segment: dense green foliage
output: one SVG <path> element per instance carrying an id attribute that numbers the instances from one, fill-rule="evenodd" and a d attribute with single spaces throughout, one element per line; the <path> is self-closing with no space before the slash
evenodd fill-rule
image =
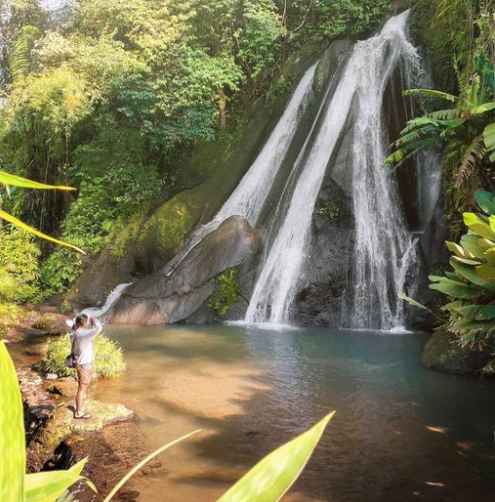
<path id="1" fill-rule="evenodd" d="M 40 253 L 39 248 L 30 235 L 24 232 L 17 230 L 13 230 L 7 227 L 0 227 L 0 302 L 22 302 L 35 301 L 39 298 L 38 277 L 38 261 Z"/>
<path id="2" fill-rule="evenodd" d="M 95 338 L 94 344 L 95 360 L 94 368 L 98 376 L 106 378 L 113 378 L 118 376 L 125 371 L 125 364 L 122 350 L 116 342 L 111 340 L 104 336 L 100 335 Z M 47 373 L 54 373 L 60 376 L 74 376 L 76 370 L 66 367 L 65 360 L 70 353 L 71 347 L 70 335 L 60 337 L 52 338 L 49 342 L 46 356 L 41 362 L 41 370 Z"/>
<path id="3" fill-rule="evenodd" d="M 461 239 L 459 243 L 447 242 L 448 247 L 452 254 L 450 262 L 452 269 L 443 276 L 431 276 L 431 288 L 449 297 L 450 302 L 442 308 L 448 315 L 447 327 L 452 334 L 457 335 L 460 345 L 485 350 L 492 350 L 495 346 L 495 195 L 487 192 L 476 192 L 476 199 L 483 214 L 469 213 L 464 213 L 464 221 L 468 231 Z"/>
<path id="4" fill-rule="evenodd" d="M 239 269 L 230 269 L 219 275 L 216 281 L 216 292 L 210 297 L 208 305 L 218 316 L 222 317 L 226 316 L 232 306 L 240 300 L 241 296 L 239 281 Z"/>
<path id="5" fill-rule="evenodd" d="M 231 131 L 246 104 L 267 91 L 289 56 L 304 45 L 318 44 L 344 34 L 355 35 L 375 30 L 390 8 L 390 0 L 341 0 L 330 2 L 266 0 L 221 0 L 216 2 L 165 0 L 77 0 L 61 20 L 52 19 L 37 0 L 3 0 L 0 4 L 4 48 L 1 54 L 3 73 L 0 82 L 5 100 L 0 110 L 0 159 L 8 171 L 49 183 L 62 183 L 77 187 L 77 196 L 55 192 L 22 192 L 14 190 L 4 204 L 5 208 L 44 232 L 60 235 L 93 254 L 101 250 L 136 212 L 146 211 L 199 180 L 179 171 L 184 158 L 198 142 L 215 140 L 221 130 Z M 42 278 L 44 293 L 52 294 L 66 290 L 80 274 L 82 257 L 42 245 Z"/>

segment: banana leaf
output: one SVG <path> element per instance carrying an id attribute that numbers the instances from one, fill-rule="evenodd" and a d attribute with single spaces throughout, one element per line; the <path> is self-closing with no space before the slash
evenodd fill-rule
<path id="1" fill-rule="evenodd" d="M 23 188 L 46 190 L 55 190 L 70 191 L 74 191 L 75 189 L 71 187 L 59 185 L 60 186 L 50 185 L 46 184 L 27 179 L 19 176 L 8 173 L 4 171 L 0 171 L 0 184 L 3 184 L 7 186 L 13 186 Z"/>
<path id="2" fill-rule="evenodd" d="M 84 255 L 86 254 L 83 250 L 71 244 L 54 238 L 28 225 L 17 218 L 4 211 L 0 208 L 0 218 L 31 234 L 46 240 L 65 247 L 70 248 Z"/>
<path id="3" fill-rule="evenodd" d="M 491 240 L 495 240 L 495 234 L 488 223 L 483 220 L 480 216 L 474 213 L 464 213 L 464 222 L 467 227 L 473 232 L 487 239 Z"/>
<path id="4" fill-rule="evenodd" d="M 85 478 L 80 475 L 88 459 L 84 459 L 76 464 L 71 468 L 67 470 L 42 472 L 26 475 L 25 480 L 25 502 L 55 502 L 64 492 L 78 481 L 83 480 L 96 492 L 94 485 Z"/>
<path id="5" fill-rule="evenodd" d="M 23 409 L 21 395 L 14 365 L 4 343 L 0 341 L 0 502 L 24 502 L 24 482 L 26 458 L 25 453 L 25 443 Z"/>
<path id="6" fill-rule="evenodd" d="M 308 431 L 276 450 L 263 459 L 220 498 L 217 502 L 275 502 L 281 499 L 300 475 L 318 443 L 328 423 L 334 416 L 335 412 L 330 414 Z"/>

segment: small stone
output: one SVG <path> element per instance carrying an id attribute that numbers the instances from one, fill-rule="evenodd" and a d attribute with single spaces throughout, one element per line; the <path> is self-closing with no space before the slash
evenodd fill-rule
<path id="1" fill-rule="evenodd" d="M 48 380 L 54 380 L 58 379 L 58 375 L 55 373 L 49 373 L 45 375 L 45 378 Z"/>

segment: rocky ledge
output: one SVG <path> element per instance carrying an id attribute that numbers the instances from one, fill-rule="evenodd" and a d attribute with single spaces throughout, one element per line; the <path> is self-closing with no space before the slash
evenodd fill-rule
<path id="1" fill-rule="evenodd" d="M 461 347 L 447 331 L 441 329 L 437 329 L 425 346 L 422 356 L 422 362 L 427 368 L 448 373 L 461 375 L 476 374 L 481 374 L 487 376 L 492 376 L 495 372 L 495 361 L 492 355 L 487 351 L 477 351 Z"/>
<path id="2" fill-rule="evenodd" d="M 72 435 L 91 433 L 99 431 L 108 425 L 129 420 L 134 413 L 123 405 L 104 403 L 93 400 L 88 401 L 87 410 L 91 415 L 91 419 L 79 420 L 73 418 L 73 409 L 70 405 L 76 390 L 76 384 L 74 380 L 69 378 L 55 381 L 43 381 L 39 375 L 27 368 L 22 368 L 18 372 L 23 397 L 26 431 L 27 453 L 27 464 L 29 472 L 37 472 L 43 469 L 52 459 L 58 447 Z"/>

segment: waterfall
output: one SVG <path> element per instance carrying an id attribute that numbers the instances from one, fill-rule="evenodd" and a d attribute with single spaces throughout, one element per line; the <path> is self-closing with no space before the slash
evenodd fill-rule
<path id="1" fill-rule="evenodd" d="M 407 38 L 407 23 L 409 11 L 390 19 L 379 34 L 366 41 L 357 43 L 336 86 L 331 81 L 311 133 L 313 137 L 307 141 L 293 168 L 300 175 L 295 183 L 287 211 L 267 252 L 253 292 L 246 316 L 246 322 L 263 322 L 278 323 L 290 321 L 290 308 L 301 280 L 302 271 L 310 244 L 312 216 L 329 163 L 338 149 L 339 141 L 352 111 L 353 135 L 353 201 L 356 224 L 356 233 L 352 326 L 390 329 L 403 324 L 403 313 L 398 297 L 407 279 L 410 267 L 415 258 L 415 245 L 403 221 L 394 179 L 384 166 L 386 138 L 382 115 L 383 95 L 392 73 L 402 58 L 416 65 L 420 57 Z"/>
<path id="2" fill-rule="evenodd" d="M 91 317 L 95 318 L 99 318 L 105 316 L 113 307 L 120 298 L 124 292 L 133 283 L 124 283 L 117 286 L 111 291 L 106 300 L 103 306 L 99 307 L 92 307 L 84 309 L 80 314 L 85 314 Z"/>
<path id="3" fill-rule="evenodd" d="M 405 66 L 420 67 L 420 56 L 408 40 L 407 31 L 408 12 L 389 20 L 381 35 L 363 43 L 360 48 L 362 50 L 360 84 L 357 90 L 359 101 L 359 109 L 355 122 L 353 148 L 353 203 L 356 226 L 356 238 L 353 261 L 353 311 L 351 315 L 351 328 L 364 328 L 395 329 L 404 325 L 404 307 L 399 295 L 403 290 L 408 275 L 416 260 L 416 245 L 407 229 L 402 215 L 395 178 L 384 165 L 388 140 L 383 122 L 382 108 L 385 89 L 393 71 L 401 60 Z M 372 57 L 365 57 L 366 52 Z"/>
<path id="4" fill-rule="evenodd" d="M 170 276 L 190 252 L 196 246 L 210 233 L 217 229 L 225 220 L 234 215 L 241 216 L 247 219 L 252 226 L 256 224 L 279 171 L 287 154 L 298 128 L 299 121 L 308 106 L 317 64 L 313 64 L 305 73 L 295 90 L 284 112 L 258 156 L 234 191 L 214 218 L 208 223 L 195 230 L 182 250 L 167 264 L 165 275 Z"/>

